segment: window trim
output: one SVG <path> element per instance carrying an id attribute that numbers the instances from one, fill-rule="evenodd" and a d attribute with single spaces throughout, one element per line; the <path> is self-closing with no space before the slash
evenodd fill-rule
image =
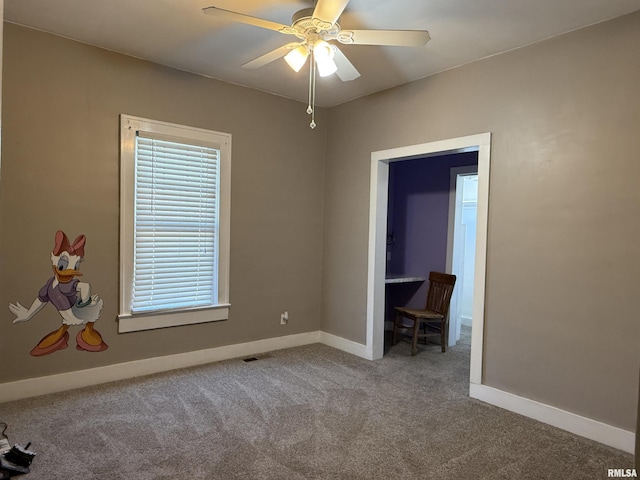
<path id="1" fill-rule="evenodd" d="M 230 205 L 231 165 L 231 134 L 224 133 L 121 114 L 120 121 L 120 270 L 118 332 L 122 333 L 224 320 L 228 319 L 230 307 L 229 298 Z M 137 132 L 144 132 L 145 136 L 157 136 L 174 138 L 183 142 L 212 146 L 220 149 L 219 235 L 218 280 L 218 303 L 212 306 L 191 308 L 149 313 L 131 313 L 134 252 L 134 213 L 135 191 L 135 141 Z"/>

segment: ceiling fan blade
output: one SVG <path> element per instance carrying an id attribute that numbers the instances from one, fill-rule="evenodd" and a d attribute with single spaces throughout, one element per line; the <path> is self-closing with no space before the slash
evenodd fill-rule
<path id="1" fill-rule="evenodd" d="M 338 68 L 336 72 L 337 76 L 343 81 L 351 81 L 361 76 L 359 72 L 344 54 L 341 50 L 334 46 L 333 46 L 335 50 L 334 55 L 334 60 Z"/>
<path id="2" fill-rule="evenodd" d="M 290 26 L 262 19 L 227 10 L 226 10 L 211 6 L 202 9 L 205 14 L 217 17 L 218 18 L 236 22 L 243 23 L 283 33 L 291 33 L 291 29 Z"/>
<path id="3" fill-rule="evenodd" d="M 318 0 L 312 16 L 315 19 L 321 20 L 331 25 L 335 24 L 338 19 L 344 10 L 349 1 L 350 0 Z"/>
<path id="4" fill-rule="evenodd" d="M 271 51 L 261 56 L 242 65 L 242 68 L 249 69 L 253 69 L 261 67 L 278 59 L 283 57 L 293 49 L 301 45 L 300 43 L 294 43 L 290 43 Z"/>
<path id="5" fill-rule="evenodd" d="M 337 40 L 341 43 L 346 44 L 369 45 L 396 46 L 413 46 L 417 47 L 424 46 L 431 38 L 428 31 L 408 30 L 343 30 L 338 33 Z"/>

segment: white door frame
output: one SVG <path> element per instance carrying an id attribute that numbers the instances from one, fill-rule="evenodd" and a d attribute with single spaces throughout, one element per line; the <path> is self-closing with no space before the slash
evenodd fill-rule
<path id="1" fill-rule="evenodd" d="M 384 345 L 384 330 L 386 234 L 389 169 L 390 162 L 473 151 L 478 151 L 478 198 L 477 229 L 474 284 L 470 374 L 470 384 L 482 384 L 482 374 L 485 280 L 488 213 L 491 133 L 484 133 L 475 135 L 395 148 L 371 153 L 371 161 L 368 269 L 366 324 L 366 354 L 373 360 L 382 358 Z"/>

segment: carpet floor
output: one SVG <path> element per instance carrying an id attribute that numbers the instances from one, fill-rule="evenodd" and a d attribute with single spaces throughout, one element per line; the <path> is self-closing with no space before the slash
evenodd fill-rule
<path id="1" fill-rule="evenodd" d="M 232 360 L 57 394 L 0 404 L 0 420 L 9 424 L 8 435 L 12 443 L 32 442 L 31 448 L 38 453 L 25 480 L 287 479 L 547 479 L 578 480 L 607 478 L 607 468 L 633 468 L 631 455 L 481 402 L 468 398 L 469 346 L 465 340 L 443 354 L 438 345 L 421 346 L 418 355 L 410 358 L 408 343 L 402 342 L 390 349 L 382 360 L 370 362 L 320 344 L 282 350 L 260 355 L 256 361 Z"/>

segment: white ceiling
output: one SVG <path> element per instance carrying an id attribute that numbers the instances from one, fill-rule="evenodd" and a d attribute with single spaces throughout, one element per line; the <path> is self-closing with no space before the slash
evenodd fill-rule
<path id="1" fill-rule="evenodd" d="M 161 64 L 265 91 L 304 102 L 308 94 L 308 72 L 306 68 L 296 74 L 280 59 L 254 71 L 241 68 L 243 64 L 296 38 L 245 24 L 230 23 L 202 13 L 202 7 L 213 6 L 289 25 L 293 13 L 303 8 L 313 7 L 313 1 L 283 0 L 4 0 L 4 17 L 6 21 L 35 28 Z M 639 0 L 350 0 L 339 22 L 343 29 L 387 29 L 428 30 L 433 38 L 425 47 L 386 47 L 355 45 L 339 46 L 363 76 L 350 82 L 342 82 L 334 75 L 318 80 L 316 103 L 321 106 L 331 106 L 420 78 L 488 56 L 516 48 L 640 9 Z"/>

